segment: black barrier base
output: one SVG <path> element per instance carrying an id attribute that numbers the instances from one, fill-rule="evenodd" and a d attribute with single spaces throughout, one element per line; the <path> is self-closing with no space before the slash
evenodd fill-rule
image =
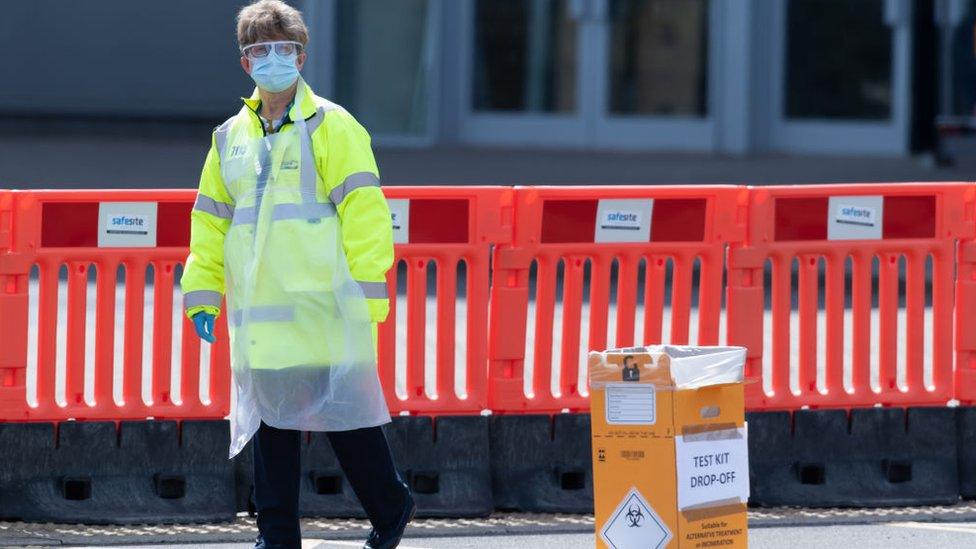
<path id="1" fill-rule="evenodd" d="M 488 418 L 477 416 L 445 416 L 436 418 L 411 416 L 394 418 L 392 423 L 384 427 L 398 468 L 404 479 L 411 487 L 418 506 L 417 517 L 477 517 L 489 515 L 493 510 L 489 453 Z M 308 433 L 307 443 L 303 444 L 300 496 L 300 507 L 303 517 L 342 517 L 365 518 L 364 512 L 340 467 L 325 433 Z M 236 459 L 236 489 L 239 511 L 253 510 L 251 495 L 253 488 L 253 455 L 250 443 Z"/>
<path id="2" fill-rule="evenodd" d="M 589 414 L 560 414 L 555 416 L 543 415 L 524 415 L 492 416 L 491 421 L 491 452 L 492 482 L 495 505 L 498 509 L 538 512 L 591 513 L 593 509 L 593 493 L 590 418 Z"/>
<path id="3" fill-rule="evenodd" d="M 250 445 L 232 463 L 226 459 L 229 435 L 226 421 L 147 421 L 116 424 L 112 422 L 0 423 L 0 519 L 108 524 L 214 521 L 233 519 L 236 511 L 252 511 L 253 464 Z M 748 413 L 752 504 L 764 506 L 876 506 L 952 504 L 962 497 L 976 497 L 976 408 L 875 408 L 854 410 Z M 400 470 L 413 489 L 421 516 L 485 516 L 495 508 L 535 512 L 589 512 L 593 511 L 589 415 L 582 414 L 397 418 L 385 428 Z M 301 506 L 305 516 L 360 517 L 364 515 L 323 433 L 310 433 L 303 448 Z"/>
<path id="4" fill-rule="evenodd" d="M 0 463 L 0 518 L 30 521 L 75 522 L 98 524 L 115 524 L 214 521 L 228 521 L 235 517 L 232 468 L 227 456 L 229 433 L 226 421 L 183 421 L 182 426 L 173 421 L 120 422 L 117 429 L 115 422 L 84 422 L 0 424 L 0 447 L 4 450 Z"/>
<path id="5" fill-rule="evenodd" d="M 480 517 L 489 515 L 494 509 L 492 489 L 488 418 L 480 416 L 442 416 L 435 419 L 428 417 L 396 417 L 388 427 L 387 434 L 397 465 L 412 491 L 418 507 L 417 517 Z"/>
<path id="6" fill-rule="evenodd" d="M 960 494 L 963 498 L 970 499 L 976 498 L 976 408 L 972 407 L 956 408 L 957 429 L 958 463 Z"/>
<path id="7" fill-rule="evenodd" d="M 748 413 L 751 494 L 750 504 L 764 506 L 847 507 L 947 504 L 955 503 L 959 496 L 955 410 L 951 408 L 871 408 L 852 410 L 849 417 L 845 410 L 801 410 L 791 415 L 787 412 Z"/>
<path id="8" fill-rule="evenodd" d="M 303 444 L 302 463 L 302 473 L 300 491 L 300 511 L 304 517 L 351 517 L 362 518 L 366 516 L 348 481 L 342 472 L 325 432 L 313 432 L 308 434 L 307 444 Z"/>

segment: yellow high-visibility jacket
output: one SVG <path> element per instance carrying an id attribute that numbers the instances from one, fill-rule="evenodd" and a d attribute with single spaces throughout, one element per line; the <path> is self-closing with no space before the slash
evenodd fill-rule
<path id="1" fill-rule="evenodd" d="M 306 93 L 298 93 L 280 133 L 299 130 L 292 121 L 302 116 L 311 132 L 318 187 L 315 193 L 335 204 L 341 229 L 343 248 L 352 278 L 362 287 L 375 333 L 375 323 L 384 321 L 389 311 L 385 272 L 393 265 L 394 255 L 390 210 L 379 185 L 379 173 L 371 150 L 369 134 L 347 111 L 315 95 L 304 81 L 298 81 Z M 256 88 L 251 97 L 243 99 L 244 105 L 239 112 L 215 130 L 201 175 L 197 199 L 191 214 L 191 232 L 190 251 L 181 280 L 186 314 L 190 317 L 202 311 L 218 315 L 225 288 L 224 257 L 224 240 L 233 219 L 235 198 L 225 184 L 221 174 L 221 138 L 231 126 L 244 125 L 249 135 L 260 139 L 266 132 L 257 112 L 261 103 Z"/>

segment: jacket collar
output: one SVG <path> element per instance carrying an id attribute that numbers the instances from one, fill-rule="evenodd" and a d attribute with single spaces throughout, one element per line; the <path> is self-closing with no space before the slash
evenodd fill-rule
<path id="1" fill-rule="evenodd" d="M 303 78 L 299 77 L 296 91 L 296 95 L 289 113 L 290 120 L 297 120 L 300 118 L 306 120 L 314 116 L 316 109 L 314 98 L 314 93 L 309 85 L 305 82 Z M 256 86 L 250 97 L 246 98 L 241 98 L 245 105 L 254 112 L 258 112 L 260 105 L 260 94 Z"/>

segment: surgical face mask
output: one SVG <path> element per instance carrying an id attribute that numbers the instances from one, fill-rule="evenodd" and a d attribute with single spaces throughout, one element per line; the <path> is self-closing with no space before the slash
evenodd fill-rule
<path id="1" fill-rule="evenodd" d="M 258 87 L 270 92 L 280 92 L 292 85 L 300 77 L 296 62 L 299 49 L 293 42 L 267 42 L 248 46 L 243 52 L 251 62 L 251 76 Z"/>

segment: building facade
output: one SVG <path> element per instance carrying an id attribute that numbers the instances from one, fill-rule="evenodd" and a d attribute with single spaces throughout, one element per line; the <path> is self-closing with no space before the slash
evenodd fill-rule
<path id="1" fill-rule="evenodd" d="M 321 92 L 347 107 L 368 126 L 380 145 L 426 147 L 444 145 L 704 152 L 743 154 L 763 152 L 908 155 L 919 127 L 920 99 L 933 102 L 930 114 L 971 114 L 976 88 L 973 39 L 974 0 L 307 0 L 294 3 L 304 11 L 313 37 L 305 77 Z M 0 25 L 0 42 L 10 50 L 33 42 L 36 55 L 19 55 L 13 63 L 19 77 L 0 87 L 0 114 L 7 116 L 108 116 L 221 119 L 235 110 L 235 95 L 248 93 L 249 84 L 237 66 L 232 17 L 243 2 L 178 0 L 155 2 L 38 0 L 10 5 Z M 922 76 L 937 65 L 939 88 Z M 920 46 L 922 39 L 935 43 L 930 56 Z"/>

